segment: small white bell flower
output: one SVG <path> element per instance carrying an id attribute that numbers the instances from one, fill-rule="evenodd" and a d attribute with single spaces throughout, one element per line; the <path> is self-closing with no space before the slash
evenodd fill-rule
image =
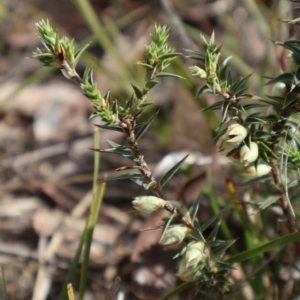
<path id="1" fill-rule="evenodd" d="M 243 145 L 241 148 L 239 152 L 240 154 L 240 162 L 245 165 L 243 166 L 247 166 L 251 163 L 257 160 L 259 152 L 257 143 L 253 142 L 250 143 L 250 149 L 247 145 Z"/>
<path id="2" fill-rule="evenodd" d="M 142 213 L 149 214 L 165 207 L 166 201 L 160 198 L 153 196 L 142 196 L 140 197 L 136 197 L 132 202 L 134 208 L 138 211 Z"/>
<path id="3" fill-rule="evenodd" d="M 185 238 L 188 233 L 190 229 L 184 226 L 180 225 L 176 225 L 168 228 L 163 236 L 160 241 L 160 244 L 170 249 L 178 249 L 181 244 Z"/>
<path id="4" fill-rule="evenodd" d="M 198 242 L 191 242 L 187 247 L 184 258 L 187 267 L 193 266 L 197 264 L 201 261 L 204 254 L 205 243 L 200 241 Z"/>
<path id="5" fill-rule="evenodd" d="M 179 264 L 177 275 L 180 279 L 186 282 L 192 282 L 196 281 L 200 278 L 202 274 L 202 270 L 197 266 L 187 266 L 185 260 L 186 259 L 181 259 L 180 263 Z"/>
<path id="6" fill-rule="evenodd" d="M 254 167 L 256 166 L 251 166 L 246 169 L 242 174 L 245 177 L 251 179 L 255 179 L 253 178 L 260 177 L 266 175 L 271 171 L 271 167 L 269 165 L 261 164 L 257 166 L 257 168 Z"/>
<path id="7" fill-rule="evenodd" d="M 219 150 L 219 151 L 226 155 L 227 154 L 235 149 L 237 149 L 241 143 L 246 137 L 248 133 L 247 129 L 243 126 L 239 124 L 231 124 L 227 129 L 226 133 L 218 139 L 217 146 Z"/>

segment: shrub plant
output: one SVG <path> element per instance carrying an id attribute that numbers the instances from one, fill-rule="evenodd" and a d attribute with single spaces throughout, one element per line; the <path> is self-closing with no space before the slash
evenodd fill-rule
<path id="1" fill-rule="evenodd" d="M 142 122 L 139 117 L 154 103 L 148 101 L 148 94 L 160 81 L 162 77 L 174 77 L 181 81 L 180 75 L 166 71 L 170 64 L 181 55 L 168 45 L 169 28 L 162 26 L 155 26 L 151 43 L 145 46 L 145 61 L 137 63 L 145 70 L 145 82 L 139 87 L 132 84 L 132 95 L 127 99 L 120 101 L 111 97 L 108 91 L 103 97 L 93 78 L 92 64 L 87 67 L 82 77 L 77 73 L 76 68 L 81 55 L 87 46 L 75 51 L 73 41 L 66 37 L 60 37 L 53 29 L 47 20 L 36 24 L 44 48 L 35 50 L 34 57 L 46 66 L 60 69 L 64 76 L 75 83 L 90 101 L 94 111 L 91 117 L 100 117 L 104 123 L 95 126 L 107 130 L 122 132 L 126 138 L 127 144 L 121 145 L 109 140 L 110 149 L 93 149 L 96 151 L 121 155 L 129 159 L 129 166 L 120 166 L 119 170 L 127 170 L 127 173 L 107 180 L 129 179 L 141 186 L 149 192 L 149 196 L 136 196 L 132 203 L 135 209 L 145 215 L 161 209 L 167 210 L 170 214 L 168 218 L 162 221 L 162 232 L 160 243 L 165 247 L 176 251 L 177 275 L 184 283 L 180 286 L 180 290 L 192 285 L 196 287 L 195 291 L 210 299 L 236 299 L 241 296 L 240 286 L 235 286 L 228 275 L 239 263 L 246 275 L 246 266 L 242 263 L 249 260 L 258 265 L 257 260 L 263 264 L 271 253 L 277 253 L 273 260 L 281 261 L 280 267 L 288 266 L 298 271 L 300 247 L 300 236 L 297 218 L 298 212 L 294 210 L 299 182 L 300 150 L 299 120 L 300 104 L 300 40 L 279 41 L 273 42 L 286 50 L 287 55 L 286 63 L 282 65 L 283 72 L 274 78 L 266 78 L 266 84 L 274 86 L 270 95 L 257 96 L 247 92 L 251 74 L 234 80 L 231 72 L 228 67 L 230 57 L 221 60 L 221 47 L 215 44 L 214 33 L 209 40 L 201 36 L 203 52 L 186 50 L 186 56 L 196 61 L 196 65 L 190 68 L 192 75 L 205 80 L 205 84 L 199 90 L 196 97 L 208 93 L 216 96 L 216 101 L 203 111 L 221 111 L 220 123 L 216 130 L 216 148 L 234 163 L 249 185 L 255 182 L 261 182 L 269 185 L 269 195 L 262 195 L 263 200 L 258 205 L 256 213 L 277 206 L 282 210 L 280 230 L 276 230 L 276 225 L 268 227 L 263 241 L 255 242 L 246 250 L 233 252 L 225 258 L 225 254 L 236 241 L 232 239 L 220 239 L 218 234 L 222 219 L 222 213 L 216 214 L 204 224 L 200 224 L 197 218 L 197 213 L 200 203 L 200 196 L 189 209 L 176 201 L 165 198 L 163 188 L 185 161 L 185 157 L 164 174 L 159 182 L 153 175 L 139 146 L 139 141 L 148 129 L 157 114 Z M 252 224 L 249 217 L 245 211 L 239 214 L 241 226 L 255 239 L 259 235 L 253 231 L 258 227 Z M 271 277 L 271 287 L 273 295 L 280 294 L 280 273 L 278 269 Z M 249 280 L 248 281 L 257 297 L 264 297 L 265 293 L 260 291 L 258 287 L 264 284 Z M 300 289 L 295 285 L 292 293 L 300 293 Z M 166 299 L 179 290 L 178 289 L 163 297 Z M 287 20 L 286 22 L 298 24 L 299 20 Z"/>

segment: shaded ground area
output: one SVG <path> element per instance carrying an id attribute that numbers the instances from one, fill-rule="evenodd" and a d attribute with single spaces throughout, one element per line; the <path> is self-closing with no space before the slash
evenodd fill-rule
<path id="1" fill-rule="evenodd" d="M 92 42 L 88 53 L 84 56 L 80 72 L 92 59 L 95 64 L 95 76 L 100 90 L 105 93 L 109 88 L 118 98 L 129 94 L 130 82 L 126 80 L 126 72 L 117 66 L 115 59 L 94 38 L 77 2 L 69 0 L 59 1 L 21 1 L 13 0 L 1 5 L 0 38 L 0 165 L 0 263 L 3 267 L 10 299 L 46 299 L 56 299 L 76 251 L 91 201 L 91 189 L 93 173 L 93 124 L 101 120 L 87 120 L 92 111 L 89 103 L 77 88 L 65 80 L 60 74 L 41 67 L 38 62 L 28 58 L 36 48 L 41 46 L 36 35 L 34 23 L 43 18 L 48 18 L 58 32 L 74 37 L 77 42 Z M 191 33 L 196 29 L 209 34 L 215 29 L 217 38 L 229 53 L 239 52 L 239 57 L 252 70 L 259 70 L 269 48 L 268 42 L 257 29 L 256 20 L 248 9 L 237 0 L 209 1 L 100 1 L 93 0 L 92 4 L 96 13 L 108 30 L 112 44 L 126 65 L 134 66 L 130 71 L 142 76 L 134 65 L 135 61 L 143 59 L 142 55 L 154 23 L 166 24 L 172 27 L 171 42 L 178 51 L 190 47 L 199 47 L 198 33 L 192 38 L 181 29 Z M 177 176 L 167 187 L 168 197 L 191 203 L 198 195 L 204 180 L 201 172 L 214 160 L 216 189 L 222 195 L 224 161 L 214 153 L 210 123 L 201 112 L 201 101 L 193 99 L 200 82 L 190 82 L 188 77 L 186 82 L 164 81 L 151 96 L 155 103 L 155 110 L 160 110 L 159 118 L 141 142 L 141 148 L 148 162 L 158 177 L 162 175 L 161 171 L 170 168 L 176 152 L 182 158 L 185 150 L 191 154 L 191 162 L 197 164 Z M 145 294 L 144 288 L 132 284 L 132 276 L 136 276 L 137 265 L 149 263 L 146 269 L 153 267 L 153 272 L 160 272 L 165 279 L 161 290 L 172 287 L 176 282 L 172 260 L 169 266 L 152 264 L 153 255 L 170 258 L 169 254 L 155 248 L 159 237 L 159 231 L 150 231 L 136 242 L 141 228 L 155 228 L 160 219 L 156 216 L 146 221 L 133 213 L 130 201 L 133 197 L 148 193 L 127 180 L 108 183 L 92 246 L 88 290 L 85 299 L 103 299 L 114 278 L 118 275 L 122 278 L 121 289 L 127 299 L 134 299 L 132 285 L 139 296 Z M 115 175 L 114 169 L 129 164 L 125 158 L 101 155 L 101 178 Z M 121 144 L 125 141 L 122 134 L 101 131 L 101 149 L 108 146 L 106 138 Z M 139 248 L 148 243 L 155 249 L 139 261 Z M 201 218 L 208 218 L 210 214 L 209 205 L 204 198 Z M 165 165 L 157 163 L 168 153 L 175 153 Z M 191 62 L 183 58 L 184 70 L 188 71 Z M 74 284 L 75 291 L 78 287 L 79 272 Z M 233 69 L 234 74 L 239 75 L 243 71 Z M 278 68 L 275 53 L 274 69 Z M 129 261 L 133 252 L 134 265 Z M 214 100 L 208 97 L 204 100 L 208 103 Z M 172 22 L 181 19 L 181 25 Z"/>

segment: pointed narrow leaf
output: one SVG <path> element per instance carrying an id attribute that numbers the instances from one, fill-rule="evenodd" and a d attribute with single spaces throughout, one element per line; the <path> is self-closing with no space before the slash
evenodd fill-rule
<path id="1" fill-rule="evenodd" d="M 148 90 L 152 89 L 155 85 L 159 84 L 159 81 L 154 80 L 150 80 L 146 82 L 144 86 L 146 90 Z"/>
<path id="2" fill-rule="evenodd" d="M 300 67 L 298 67 L 295 75 L 296 75 L 297 80 L 299 81 L 300 79 Z"/>
<path id="3" fill-rule="evenodd" d="M 282 98 L 282 103 L 278 103 L 274 101 L 268 100 L 260 100 L 261 102 L 271 105 L 276 111 L 280 111 L 282 109 L 283 105 L 283 100 Z"/>
<path id="4" fill-rule="evenodd" d="M 158 77 L 172 77 L 181 79 L 185 79 L 185 78 L 179 75 L 171 73 L 166 72 L 162 72 L 157 75 L 155 76 Z"/>
<path id="5" fill-rule="evenodd" d="M 267 106 L 264 104 L 254 103 L 250 103 L 248 104 L 243 105 L 243 109 L 246 111 L 254 108 L 259 108 Z"/>
<path id="6" fill-rule="evenodd" d="M 293 181 L 288 184 L 288 188 L 295 187 L 293 186 L 298 186 L 300 184 L 300 180 L 295 180 Z"/>
<path id="7" fill-rule="evenodd" d="M 224 255 L 227 249 L 235 243 L 235 240 L 231 240 L 233 241 L 228 241 L 224 243 L 224 244 L 220 246 L 215 249 L 214 250 L 212 256 L 213 261 L 219 261 Z"/>
<path id="8" fill-rule="evenodd" d="M 284 42 L 286 43 L 278 44 L 281 46 L 287 49 L 288 49 L 294 53 L 294 55 L 300 55 L 300 49 L 292 43 Z"/>
<path id="9" fill-rule="evenodd" d="M 212 241 L 211 241 L 207 243 L 207 246 L 212 247 L 218 247 L 224 244 L 225 243 L 227 242 L 223 240 L 214 240 Z"/>
<path id="10" fill-rule="evenodd" d="M 199 96 L 205 93 L 209 93 L 212 94 L 213 92 L 209 86 L 208 85 L 204 85 L 204 86 L 200 88 L 200 89 L 197 93 L 195 97 L 197 98 Z"/>
<path id="11" fill-rule="evenodd" d="M 77 50 L 75 54 L 74 67 L 76 67 L 81 56 L 85 50 L 89 47 L 90 43 L 88 43 L 88 44 L 84 46 Z"/>
<path id="12" fill-rule="evenodd" d="M 107 178 L 106 177 L 103 181 L 107 182 L 112 181 L 128 179 L 132 180 L 141 178 L 141 174 L 140 173 L 132 172 L 133 173 L 128 173 L 117 176 Z"/>
<path id="13" fill-rule="evenodd" d="M 254 73 L 251 73 L 246 76 L 247 77 L 241 78 L 237 80 L 232 84 L 231 89 L 234 93 L 235 92 L 241 87 L 242 87 L 243 84 L 247 82 L 252 75 Z"/>
<path id="14" fill-rule="evenodd" d="M 212 110 L 217 110 L 221 108 L 223 104 L 224 101 L 220 101 L 218 102 L 217 102 L 201 110 L 202 112 Z"/>
<path id="15" fill-rule="evenodd" d="M 290 73 L 283 73 L 269 81 L 269 82 L 266 83 L 266 85 L 274 84 L 280 82 L 286 82 L 290 83 L 293 82 L 294 78 L 294 74 Z"/>
<path id="16" fill-rule="evenodd" d="M 162 55 L 157 58 L 159 62 L 160 62 L 167 59 L 174 58 L 175 58 L 181 55 L 181 53 L 167 53 L 169 54 L 164 54 Z"/>
<path id="17" fill-rule="evenodd" d="M 159 113 L 157 112 L 146 122 L 145 122 L 144 126 L 142 126 L 136 134 L 136 140 L 139 140 L 147 130 L 150 126 L 157 115 Z"/>
<path id="18" fill-rule="evenodd" d="M 108 90 L 104 96 L 105 101 L 109 101 L 110 99 L 110 91 Z"/>
<path id="19" fill-rule="evenodd" d="M 142 66 L 149 71 L 153 70 L 153 66 L 152 65 L 140 62 L 138 62 L 135 64 Z"/>
<path id="20" fill-rule="evenodd" d="M 222 214 L 223 214 L 223 211 L 219 212 L 219 213 L 215 215 L 207 221 L 201 226 L 201 232 L 204 232 L 211 224 L 217 220 L 219 220 L 220 219 Z"/>
<path id="21" fill-rule="evenodd" d="M 269 122 L 277 122 L 278 120 L 278 116 L 274 115 L 269 115 L 265 117 L 265 120 Z"/>
<path id="22" fill-rule="evenodd" d="M 136 119 L 137 118 L 143 114 L 150 104 L 146 105 L 148 106 L 140 106 L 139 104 L 139 109 L 137 113 L 135 115 Z"/>
<path id="23" fill-rule="evenodd" d="M 94 124 L 94 126 L 104 129 L 115 131 L 122 132 L 124 132 L 122 128 L 116 125 L 106 125 Z"/>
<path id="24" fill-rule="evenodd" d="M 228 61 L 233 57 L 231 56 L 229 57 L 228 57 L 224 60 L 219 69 L 219 79 L 222 81 L 226 79 L 226 73 L 228 65 L 227 66 Z"/>
<path id="25" fill-rule="evenodd" d="M 253 214 L 257 214 L 256 213 L 263 210 L 267 208 L 274 203 L 279 199 L 278 195 L 274 196 L 271 196 L 269 197 L 261 203 L 257 210 L 256 211 L 255 210 Z"/>
<path id="26" fill-rule="evenodd" d="M 196 240 L 206 242 L 206 241 L 201 232 L 199 229 L 194 229 L 192 233 L 189 236 Z"/>
<path id="27" fill-rule="evenodd" d="M 242 97 L 247 94 L 244 93 L 249 89 L 248 85 L 247 87 L 245 87 L 237 91 L 235 95 L 236 97 L 237 98 Z"/>
<path id="28" fill-rule="evenodd" d="M 210 234 L 207 239 L 208 242 L 214 241 L 216 238 L 217 234 L 219 231 L 220 226 L 221 222 L 221 219 L 215 226 Z"/>
<path id="29" fill-rule="evenodd" d="M 112 141 L 108 139 L 106 139 L 106 140 L 110 146 L 115 147 L 125 147 Z"/>
<path id="30" fill-rule="evenodd" d="M 85 69 L 82 80 L 84 85 L 85 84 L 88 82 L 89 82 L 92 69 L 92 65 L 94 64 L 90 63 L 86 69 Z"/>
<path id="31" fill-rule="evenodd" d="M 132 94 L 128 100 L 127 99 L 124 109 L 126 110 L 130 110 L 134 108 L 132 107 L 135 107 L 134 109 L 136 108 L 137 104 L 137 101 L 135 101 L 135 98 L 133 94 Z"/>
<path id="32" fill-rule="evenodd" d="M 140 89 L 133 84 L 131 84 L 135 93 L 136 97 L 139 99 L 141 99 L 143 95 L 142 91 L 140 91 Z"/>
<path id="33" fill-rule="evenodd" d="M 282 108 L 285 108 L 293 103 L 298 101 L 298 95 L 297 93 L 293 94 L 295 93 L 288 93 L 286 97 L 284 103 L 284 107 Z"/>
<path id="34" fill-rule="evenodd" d="M 199 195 L 195 202 L 192 205 L 189 210 L 190 215 L 192 220 L 193 220 L 193 222 L 196 217 L 199 207 L 201 198 L 200 195 Z"/>
<path id="35" fill-rule="evenodd" d="M 221 109 L 222 111 L 222 123 L 224 122 L 227 116 L 227 113 L 231 103 L 229 102 L 231 101 L 223 101 L 223 104 Z"/>
<path id="36" fill-rule="evenodd" d="M 119 154 L 123 155 L 127 157 L 131 156 L 131 150 L 126 147 L 118 147 L 114 148 L 100 149 L 91 149 L 91 150 L 104 153 L 108 153 Z"/>
<path id="37" fill-rule="evenodd" d="M 148 188 L 149 183 L 141 176 L 139 177 L 135 177 L 129 178 L 130 180 L 134 182 L 138 185 L 143 187 L 143 188 L 147 190 Z"/>
<path id="38" fill-rule="evenodd" d="M 175 216 L 173 213 L 167 220 L 164 224 L 163 227 L 162 234 L 160 240 L 160 242 L 163 238 L 166 232 L 166 231 L 169 227 L 171 223 Z"/>
<path id="39" fill-rule="evenodd" d="M 232 76 L 230 71 L 228 71 L 227 76 L 227 80 L 228 86 L 231 86 L 232 84 Z"/>
<path id="40" fill-rule="evenodd" d="M 170 169 L 161 179 L 159 183 L 160 187 L 162 188 L 173 176 L 180 167 L 185 160 L 186 160 L 189 155 L 186 155 L 186 156 Z"/>
<path id="41" fill-rule="evenodd" d="M 256 144 L 258 144 L 259 148 L 265 151 L 269 152 L 273 152 L 266 144 L 260 141 Z"/>

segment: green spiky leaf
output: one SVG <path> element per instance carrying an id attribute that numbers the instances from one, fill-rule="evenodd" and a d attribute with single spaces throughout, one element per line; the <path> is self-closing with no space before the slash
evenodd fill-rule
<path id="1" fill-rule="evenodd" d="M 162 240 L 166 232 L 166 231 L 169 227 L 175 216 L 173 213 L 168 219 L 167 217 L 167 221 L 164 223 L 161 236 L 160 241 Z"/>
<path id="2" fill-rule="evenodd" d="M 173 176 L 183 163 L 187 158 L 190 155 L 187 155 L 177 163 L 168 171 L 165 174 L 161 179 L 159 183 L 159 186 L 162 188 Z"/>
<path id="3" fill-rule="evenodd" d="M 145 89 L 148 90 L 152 89 L 155 85 L 159 84 L 159 81 L 154 80 L 150 80 L 146 82 L 144 86 Z"/>
<path id="4" fill-rule="evenodd" d="M 133 84 L 131 84 L 137 98 L 137 99 L 141 99 L 143 97 L 143 93 L 142 92 L 138 87 Z"/>
<path id="5" fill-rule="evenodd" d="M 294 74 L 290 73 L 283 73 L 267 82 L 266 85 L 274 84 L 280 82 L 292 83 L 294 79 Z"/>
<path id="6" fill-rule="evenodd" d="M 89 47 L 90 43 L 88 43 L 88 44 L 84 46 L 77 50 L 75 54 L 74 67 L 76 67 L 78 63 L 81 56 L 85 50 Z"/>
<path id="7" fill-rule="evenodd" d="M 157 115 L 158 113 L 157 111 L 148 121 L 144 123 L 144 124 L 139 130 L 136 134 L 136 140 L 139 140 L 147 130 L 150 126 Z"/>
<path id="8" fill-rule="evenodd" d="M 141 62 L 137 62 L 136 64 L 144 67 L 146 70 L 151 71 L 153 70 L 153 66 L 152 65 Z"/>
<path id="9" fill-rule="evenodd" d="M 158 77 L 172 77 L 182 79 L 183 79 L 185 78 L 181 76 L 173 73 L 163 72 L 162 72 L 157 75 L 155 76 Z"/>
<path id="10" fill-rule="evenodd" d="M 235 240 L 230 240 L 232 241 L 227 241 L 222 245 L 213 250 L 212 259 L 214 261 L 220 261 L 221 259 L 224 255 L 226 251 L 229 247 L 235 243 Z"/>
<path id="11" fill-rule="evenodd" d="M 196 217 L 199 207 L 201 198 L 201 195 L 199 195 L 195 202 L 192 205 L 189 210 L 190 215 L 192 220 L 194 221 Z"/>

